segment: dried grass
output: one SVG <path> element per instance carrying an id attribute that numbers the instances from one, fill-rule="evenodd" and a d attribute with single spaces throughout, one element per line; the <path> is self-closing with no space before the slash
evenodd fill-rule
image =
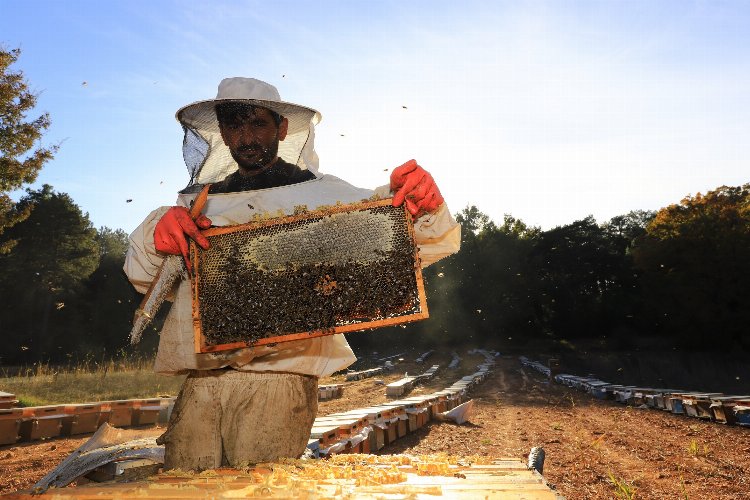
<path id="1" fill-rule="evenodd" d="M 137 398 L 149 398 L 161 395 L 176 395 L 185 376 L 166 376 L 155 374 L 152 368 L 153 361 L 149 359 L 136 358 L 104 361 L 84 360 L 75 365 L 67 366 L 55 366 L 44 362 L 11 370 L 3 368 L 0 380 L 0 391 L 14 393 L 23 406 L 36 406 L 67 403 L 79 403 Z"/>

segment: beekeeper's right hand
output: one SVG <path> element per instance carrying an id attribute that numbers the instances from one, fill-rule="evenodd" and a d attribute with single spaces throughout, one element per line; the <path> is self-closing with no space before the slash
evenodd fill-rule
<path id="1" fill-rule="evenodd" d="M 173 206 L 162 217 L 157 224 L 154 231 L 154 242 L 156 250 L 163 253 L 174 255 L 182 255 L 189 271 L 191 267 L 189 259 L 187 236 L 191 238 L 204 250 L 209 247 L 209 241 L 201 234 L 200 229 L 208 229 L 212 223 L 206 216 L 200 215 L 193 221 L 187 208 L 179 206 Z"/>

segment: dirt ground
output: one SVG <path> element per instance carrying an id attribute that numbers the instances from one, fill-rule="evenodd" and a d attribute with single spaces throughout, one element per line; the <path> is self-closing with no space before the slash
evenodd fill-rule
<path id="1" fill-rule="evenodd" d="M 523 462 L 532 446 L 543 446 L 546 453 L 544 476 L 567 499 L 631 498 L 746 499 L 750 490 L 750 429 L 716 424 L 651 409 L 640 409 L 598 400 L 563 386 L 548 383 L 539 373 L 523 368 L 515 357 L 500 357 L 496 368 L 490 377 L 472 391 L 476 411 L 468 423 L 460 426 L 444 423 L 433 423 L 397 441 L 379 452 L 383 454 L 407 453 L 424 454 L 443 452 L 453 455 L 482 455 L 498 457 L 514 457 Z M 0 494 L 29 487 L 86 440 L 85 436 L 77 439 L 62 439 L 0 447 Z M 435 354 L 423 365 L 405 361 L 389 374 L 346 384 L 343 397 L 319 404 L 320 415 L 386 402 L 384 384 L 398 379 L 406 372 L 419 373 L 434 363 L 446 368 L 451 356 Z M 457 370 L 441 369 L 429 385 L 417 388 L 412 394 L 432 392 L 446 387 L 472 370 L 484 358 L 462 354 L 464 359 Z M 343 383 L 344 376 L 325 378 L 321 383 Z M 625 491 L 635 494 L 625 497 Z"/>

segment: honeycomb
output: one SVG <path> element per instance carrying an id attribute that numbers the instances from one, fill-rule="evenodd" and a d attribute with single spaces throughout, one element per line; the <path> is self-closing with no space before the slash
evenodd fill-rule
<path id="1" fill-rule="evenodd" d="M 193 245 L 194 267 L 197 271 L 193 293 L 196 333 L 201 352 L 235 348 L 241 345 L 258 345 L 306 337 L 371 328 L 421 319 L 427 315 L 422 280 L 410 217 L 403 207 L 392 207 L 389 200 L 341 206 L 237 226 L 210 229 L 204 232 L 211 245 L 207 251 Z"/>

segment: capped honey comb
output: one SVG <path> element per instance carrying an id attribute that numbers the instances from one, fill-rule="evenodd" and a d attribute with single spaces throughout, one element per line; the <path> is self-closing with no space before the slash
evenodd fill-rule
<path id="1" fill-rule="evenodd" d="M 207 251 L 191 244 L 191 255 L 196 273 L 193 280 L 193 312 L 196 352 L 212 352 L 253 345 L 260 345 L 399 324 L 428 317 L 419 259 L 410 214 L 402 207 L 393 207 L 390 200 L 343 205 L 240 225 L 212 228 L 203 232 L 211 244 Z"/>

